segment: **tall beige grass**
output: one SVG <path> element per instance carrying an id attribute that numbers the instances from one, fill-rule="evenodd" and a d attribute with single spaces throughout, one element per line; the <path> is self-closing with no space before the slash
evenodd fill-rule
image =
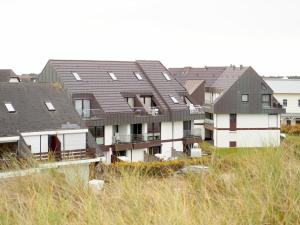
<path id="1" fill-rule="evenodd" d="M 64 181 L 64 177 L 55 172 L 23 178 L 1 182 L 0 187 L 0 224 L 109 224 L 113 225 L 124 224 L 140 225 L 155 224 L 163 225 L 222 224 L 300 224 L 300 165 L 295 151 L 297 147 L 291 143 L 287 143 L 280 148 L 257 151 L 229 159 L 213 159 L 208 173 L 183 175 L 177 175 L 167 178 L 158 178 L 142 176 L 135 172 L 130 173 L 126 172 L 119 177 L 111 176 L 101 194 L 96 196 L 78 182 L 78 185 L 72 186 Z"/>

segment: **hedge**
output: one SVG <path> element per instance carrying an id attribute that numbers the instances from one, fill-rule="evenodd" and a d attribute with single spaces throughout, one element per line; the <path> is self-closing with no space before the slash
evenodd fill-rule
<path id="1" fill-rule="evenodd" d="M 281 128 L 281 132 L 288 134 L 295 135 L 299 135 L 300 133 L 300 125 L 282 125 Z"/>

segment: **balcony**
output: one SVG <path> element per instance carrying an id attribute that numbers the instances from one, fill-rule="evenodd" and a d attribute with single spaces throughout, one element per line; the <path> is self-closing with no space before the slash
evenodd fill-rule
<path id="1" fill-rule="evenodd" d="M 115 150 L 117 151 L 133 149 L 139 149 L 151 147 L 160 144 L 160 133 L 153 133 L 135 134 L 123 135 L 118 133 L 114 135 L 112 142 L 115 146 Z"/>
<path id="2" fill-rule="evenodd" d="M 188 106 L 190 113 L 191 114 L 204 114 L 204 110 L 203 109 L 200 105 L 195 105 L 191 104 Z"/>
<path id="3" fill-rule="evenodd" d="M 193 128 L 190 130 L 184 130 L 183 133 L 183 142 L 184 144 L 188 144 L 197 143 L 202 141 L 201 130 L 200 128 Z"/>
<path id="4" fill-rule="evenodd" d="M 156 116 L 161 114 L 161 111 L 159 107 L 155 106 L 156 107 L 131 107 L 132 110 L 136 115 L 141 116 L 147 116 L 149 115 Z"/>

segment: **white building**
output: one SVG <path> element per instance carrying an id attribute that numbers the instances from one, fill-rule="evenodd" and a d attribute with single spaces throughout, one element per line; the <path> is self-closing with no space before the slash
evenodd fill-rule
<path id="1" fill-rule="evenodd" d="M 0 147 L 2 150 L 1 155 L 13 153 L 20 157 L 31 155 L 38 159 L 48 159 L 51 155 L 56 159 L 60 160 L 74 158 L 81 158 L 92 157 L 95 153 L 95 145 L 88 146 L 88 129 L 81 125 L 81 120 L 77 113 L 74 109 L 66 93 L 61 89 L 52 87 L 48 85 L 34 84 L 29 83 L 25 84 L 19 83 L 0 83 L 0 119 L 1 123 L 0 130 Z M 90 153 L 87 149 L 91 150 Z"/>
<path id="2" fill-rule="evenodd" d="M 183 68 L 174 68 L 170 70 L 184 87 L 188 81 L 203 80 L 205 87 L 199 95 L 198 103 L 205 109 L 205 118 L 202 127 L 204 130 L 206 140 L 212 140 L 215 147 L 251 147 L 278 146 L 280 143 L 280 114 L 284 111 L 280 105 L 273 96 L 273 91 L 263 79 L 250 67 L 239 67 L 232 66 L 228 67 L 216 67 L 194 68 L 189 67 Z M 199 126 L 201 126 L 200 120 Z"/>
<path id="3" fill-rule="evenodd" d="M 54 83 L 60 83 L 72 98 L 75 108 L 84 121 L 104 155 L 107 163 L 121 160 L 132 162 L 158 160 L 157 156 L 168 160 L 183 152 L 188 152 L 192 144 L 202 140 L 200 132 L 195 132 L 193 121 L 199 119 L 204 119 L 204 114 L 197 108 L 188 105 L 184 98 L 188 93 L 165 67 L 158 61 L 98 61 L 76 60 L 50 60 L 39 76 L 39 82 Z"/>
<path id="4" fill-rule="evenodd" d="M 274 78 L 265 78 L 266 83 L 273 89 L 275 98 L 279 101 L 286 110 L 286 113 L 281 115 L 281 120 L 282 124 L 286 124 L 291 125 L 300 124 L 300 79 L 296 79 Z"/>

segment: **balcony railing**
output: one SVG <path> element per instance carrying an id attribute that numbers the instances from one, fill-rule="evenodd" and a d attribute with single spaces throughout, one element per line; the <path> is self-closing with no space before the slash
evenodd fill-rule
<path id="1" fill-rule="evenodd" d="M 193 128 L 190 130 L 184 130 L 183 135 L 185 137 L 201 137 L 201 129 L 199 128 Z"/>
<path id="2" fill-rule="evenodd" d="M 189 108 L 190 114 L 203 114 L 204 112 L 203 108 L 199 105 L 196 105 L 190 104 L 188 108 Z"/>
<path id="3" fill-rule="evenodd" d="M 209 124 L 214 124 L 214 120 L 212 119 L 205 118 L 204 121 L 204 123 Z"/>
<path id="4" fill-rule="evenodd" d="M 159 107 L 133 107 L 131 108 L 136 115 L 145 116 L 150 115 L 154 116 L 162 114 L 161 113 L 161 109 L 160 111 Z"/>
<path id="5" fill-rule="evenodd" d="M 160 140 L 160 133 L 146 133 L 142 134 L 128 134 L 130 135 L 116 134 L 113 137 L 113 138 L 112 142 L 115 144 L 122 143 L 126 143 L 143 142 L 156 140 Z"/>
<path id="6" fill-rule="evenodd" d="M 78 112 L 82 119 L 88 119 L 97 118 L 101 118 L 101 116 L 103 113 L 104 112 L 100 109 L 82 109 L 82 111 L 80 112 Z"/>

